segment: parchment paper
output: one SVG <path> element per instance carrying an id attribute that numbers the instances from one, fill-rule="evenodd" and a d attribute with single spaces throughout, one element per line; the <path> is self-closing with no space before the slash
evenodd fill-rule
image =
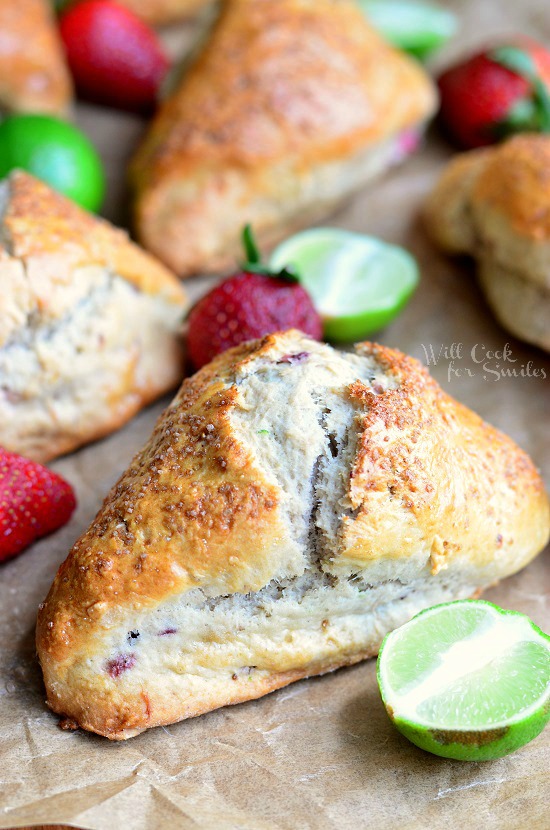
<path id="1" fill-rule="evenodd" d="M 142 413 L 122 431 L 53 465 L 76 486 L 80 505 L 70 525 L 0 569 L 0 828 L 43 823 L 73 824 L 83 828 L 140 830 L 161 827 L 255 830 L 327 830 L 370 827 L 381 830 L 462 827 L 549 829 L 550 729 L 517 753 L 493 763 L 475 764 L 445 761 L 419 751 L 392 729 L 376 691 L 374 660 L 323 678 L 300 682 L 255 702 L 227 708 L 168 728 L 158 728 L 118 745 L 85 733 L 62 732 L 44 704 L 44 693 L 34 650 L 34 624 L 37 607 L 74 540 L 90 522 L 106 492 L 147 437 L 166 400 Z M 510 434 L 536 459 L 550 487 L 550 357 L 516 342 L 493 322 L 466 262 L 450 263 L 433 250 L 415 217 L 424 196 L 450 151 L 434 133 L 420 155 L 364 193 L 332 220 L 333 224 L 373 233 L 408 246 L 419 259 L 424 277 L 419 291 L 400 319 L 380 335 L 380 340 L 425 360 L 439 356 L 431 371 L 449 392 Z M 461 15 L 462 31 L 438 60 L 442 65 L 464 47 L 478 44 L 500 33 L 521 31 L 550 40 L 550 15 L 546 0 L 448 3 Z M 105 214 L 122 222 L 125 216 L 124 165 L 144 125 L 136 118 L 81 105 L 78 119 L 95 139 L 109 168 L 110 198 Z M 485 594 L 491 601 L 528 613 L 541 626 L 550 631 L 548 550 L 523 572 Z M 528 377 L 500 377 L 501 369 L 523 368 Z M 508 344 L 512 353 L 505 360 L 488 354 Z M 172 48 L 190 35 L 170 33 Z M 189 286 L 195 297 L 205 288 L 202 281 Z"/>

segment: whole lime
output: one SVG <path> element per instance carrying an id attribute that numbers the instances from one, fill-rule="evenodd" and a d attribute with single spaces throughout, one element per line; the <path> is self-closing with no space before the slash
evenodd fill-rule
<path id="1" fill-rule="evenodd" d="M 23 169 L 39 178 L 86 209 L 95 212 L 101 207 L 105 189 L 105 177 L 101 161 L 93 145 L 81 131 L 72 125 L 54 117 L 43 115 L 26 114 L 10 116 L 0 124 L 0 179 L 16 168 Z"/>

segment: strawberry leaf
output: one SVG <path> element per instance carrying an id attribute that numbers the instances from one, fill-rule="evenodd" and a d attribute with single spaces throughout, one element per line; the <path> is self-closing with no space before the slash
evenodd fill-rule
<path id="1" fill-rule="evenodd" d="M 509 46 L 505 46 L 497 48 L 490 53 L 490 59 L 523 78 L 532 82 L 537 78 L 537 68 L 531 56 L 524 50 L 517 47 Z"/>
<path id="2" fill-rule="evenodd" d="M 538 130 L 538 111 L 534 99 L 524 99 L 518 100 L 509 111 L 506 117 L 490 127 L 490 134 L 500 140 L 521 132 Z"/>
<path id="3" fill-rule="evenodd" d="M 510 111 L 505 119 L 495 125 L 494 132 L 498 137 L 504 137 L 519 132 L 532 131 L 546 133 L 550 132 L 550 93 L 546 84 L 539 76 L 537 67 L 531 55 L 525 50 L 512 46 L 503 46 L 492 51 L 490 55 L 492 60 L 521 77 L 530 83 L 532 90 L 531 98 L 518 101 Z"/>
<path id="4" fill-rule="evenodd" d="M 534 98 L 537 106 L 540 122 L 539 128 L 541 132 L 547 133 L 550 132 L 550 93 L 545 83 L 540 79 L 536 79 L 534 83 Z"/>

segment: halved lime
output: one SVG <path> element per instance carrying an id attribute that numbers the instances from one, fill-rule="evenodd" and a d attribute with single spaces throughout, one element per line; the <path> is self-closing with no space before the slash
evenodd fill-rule
<path id="1" fill-rule="evenodd" d="M 444 44 L 457 30 L 457 17 L 449 11 L 433 4 L 414 0 L 359 0 L 360 5 L 372 24 L 389 42 L 421 59 L 427 57 L 430 53 Z"/>
<path id="2" fill-rule="evenodd" d="M 375 238 L 336 228 L 315 228 L 292 236 L 276 248 L 270 259 L 270 267 L 276 271 L 286 266 L 291 266 L 309 293 L 322 319 L 325 339 L 338 342 L 349 342 L 367 337 L 390 323 L 404 307 L 417 286 L 419 277 L 417 264 L 413 257 L 404 250 Z"/>
<path id="3" fill-rule="evenodd" d="M 378 684 L 386 710 L 398 730 L 420 748 L 444 757 L 474 761 L 493 760 L 516 750 L 536 737 L 550 719 L 550 639 L 526 616 L 517 612 L 504 610 L 487 601 L 464 600 L 431 607 L 388 635 L 383 642 L 378 659 Z"/>

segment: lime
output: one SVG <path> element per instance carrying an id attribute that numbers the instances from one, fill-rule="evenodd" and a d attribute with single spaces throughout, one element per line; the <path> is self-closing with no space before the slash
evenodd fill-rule
<path id="1" fill-rule="evenodd" d="M 393 45 L 410 53 L 422 60 L 453 36 L 457 28 L 457 19 L 451 12 L 435 5 L 414 0 L 359 0 L 360 5 L 374 27 Z"/>
<path id="2" fill-rule="evenodd" d="M 41 179 L 88 210 L 97 211 L 101 205 L 104 193 L 104 173 L 98 154 L 86 136 L 74 126 L 54 117 L 42 115 L 27 114 L 10 116 L 0 124 L 0 178 L 4 178 L 13 168 L 21 168 Z"/>
<path id="3" fill-rule="evenodd" d="M 412 256 L 402 249 L 371 237 L 335 228 L 314 228 L 291 237 L 276 248 L 270 259 L 270 267 L 277 271 L 286 266 L 291 267 L 310 294 L 323 322 L 323 331 L 326 339 L 339 342 L 359 340 L 379 330 L 391 322 L 404 307 L 418 284 L 418 268 Z"/>
<path id="4" fill-rule="evenodd" d="M 550 639 L 524 614 L 504 610 L 486 601 L 463 600 L 431 607 L 388 635 L 383 642 L 378 659 L 378 682 L 383 702 L 390 717 L 399 731 L 420 748 L 444 757 L 474 761 L 493 760 L 516 750 L 537 736 L 550 718 Z"/>

